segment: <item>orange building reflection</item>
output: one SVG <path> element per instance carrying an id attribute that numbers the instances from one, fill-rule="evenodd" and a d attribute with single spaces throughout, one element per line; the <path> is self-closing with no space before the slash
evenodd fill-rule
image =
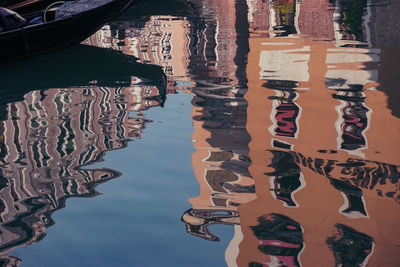
<path id="1" fill-rule="evenodd" d="M 392 211 L 398 209 L 398 164 L 396 160 L 396 146 L 384 146 L 381 140 L 395 140 L 396 130 L 389 131 L 380 125 L 382 121 L 392 124 L 392 129 L 400 127 L 399 122 L 384 106 L 386 96 L 374 88 L 377 84 L 376 69 L 366 68 L 366 64 L 378 58 L 374 50 L 353 48 L 343 49 L 330 46 L 322 41 L 302 39 L 287 39 L 284 45 L 273 43 L 281 40 L 254 38 L 250 41 L 251 50 L 248 68 L 249 90 L 245 97 L 249 102 L 247 128 L 252 138 L 250 145 L 251 173 L 255 180 L 257 200 L 239 207 L 239 211 L 244 239 L 240 246 L 244 250 L 238 258 L 239 266 L 253 260 L 266 263 L 266 259 L 259 250 L 260 246 L 251 230 L 265 214 L 284 214 L 301 225 L 305 249 L 299 250 L 294 259 L 285 259 L 300 267 L 299 260 L 305 265 L 334 265 L 334 256 L 328 246 L 335 229 L 343 235 L 348 232 L 356 236 L 362 236 L 359 246 L 373 238 L 370 245 L 365 245 L 365 250 L 370 252 L 360 257 L 360 264 L 367 261 L 374 266 L 383 260 L 396 263 L 397 220 L 392 218 Z M 263 53 L 274 55 L 270 51 L 288 53 L 298 65 L 304 62 L 307 76 L 277 77 L 272 81 L 263 75 L 270 65 L 263 66 Z M 308 51 L 294 50 L 299 46 L 308 47 Z M 335 255 L 337 263 L 345 255 Z M 300 74 L 303 68 L 296 67 L 296 75 Z M 283 259 L 271 256 L 270 261 Z M 296 51 L 301 52 L 300 57 L 296 57 Z M 383 212 L 382 207 L 391 211 Z"/>
<path id="2" fill-rule="evenodd" d="M 200 185 L 200 195 L 188 200 L 193 207 L 181 216 L 189 233 L 213 241 L 219 240 L 207 227 L 213 224 L 234 225 L 235 234 L 224 255 L 228 266 L 320 266 L 349 264 L 353 266 L 387 264 L 394 267 L 398 259 L 398 217 L 392 215 L 399 209 L 399 163 L 397 157 L 399 121 L 386 106 L 387 96 L 383 87 L 388 82 L 381 73 L 383 66 L 391 65 L 386 55 L 389 50 L 371 48 L 371 33 L 368 23 L 351 24 L 345 21 L 344 10 L 351 8 L 345 2 L 313 1 L 257 1 L 247 0 L 250 31 L 247 71 L 247 90 L 240 102 L 246 106 L 239 115 L 240 106 L 234 111 L 229 110 L 230 122 L 215 119 L 228 108 L 212 109 L 211 105 L 216 103 L 209 94 L 197 94 L 193 100 L 194 144 L 196 151 L 192 157 L 195 175 Z M 252 138 L 241 144 L 231 130 L 242 126 L 244 120 L 246 128 L 236 134 Z M 240 175 L 233 171 L 245 166 L 246 176 Z M 248 164 L 239 161 L 246 157 Z"/>

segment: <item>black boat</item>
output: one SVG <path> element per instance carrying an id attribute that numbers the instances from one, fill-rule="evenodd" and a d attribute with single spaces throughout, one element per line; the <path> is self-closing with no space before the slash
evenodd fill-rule
<path id="1" fill-rule="evenodd" d="M 0 32 L 0 63 L 12 59 L 23 57 L 57 49 L 79 43 L 98 30 L 106 23 L 120 15 L 134 0 L 110 0 L 94 8 L 83 8 L 83 11 L 69 16 L 63 16 L 57 17 L 53 7 L 56 2 L 51 4 L 49 8 L 35 12 L 30 12 L 26 14 L 20 14 L 24 23 L 10 30 L 4 30 Z M 96 1 L 87 1 L 86 5 L 90 5 Z M 79 0 L 67 3 L 81 2 L 85 0 Z M 35 20 L 40 20 L 36 25 Z M 40 22 L 41 18 L 44 22 Z"/>
<path id="2" fill-rule="evenodd" d="M 10 9 L 21 14 L 26 14 L 40 10 L 44 10 L 51 4 L 60 0 L 0 0 L 0 6 L 5 8 Z M 68 1 L 74 1 L 72 0 L 65 0 Z"/>

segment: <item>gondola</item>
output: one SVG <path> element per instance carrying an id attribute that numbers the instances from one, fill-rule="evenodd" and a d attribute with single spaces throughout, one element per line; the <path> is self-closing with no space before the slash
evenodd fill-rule
<path id="1" fill-rule="evenodd" d="M 20 58 L 41 53 L 46 51 L 53 50 L 79 43 L 98 30 L 106 23 L 120 15 L 134 0 L 112 0 L 94 8 L 83 11 L 68 17 L 54 18 L 56 10 L 54 12 L 56 2 L 51 4 L 53 8 L 48 8 L 34 12 L 30 12 L 27 14 L 20 14 L 27 22 L 23 25 L 14 29 L 0 32 L 0 63 L 13 59 Z M 36 24 L 31 22 L 36 19 L 43 19 L 43 22 Z"/>
<path id="2" fill-rule="evenodd" d="M 20 14 L 28 14 L 32 12 L 36 12 L 39 10 L 44 10 L 51 4 L 60 0 L 0 0 L 0 6 L 10 9 Z M 72 0 L 65 0 L 68 1 L 74 1 Z"/>

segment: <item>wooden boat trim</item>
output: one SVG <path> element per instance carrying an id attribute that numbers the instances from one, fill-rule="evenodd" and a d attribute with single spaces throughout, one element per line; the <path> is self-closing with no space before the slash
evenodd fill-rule
<path id="1" fill-rule="evenodd" d="M 41 1 L 43 0 L 29 0 L 22 2 L 9 6 L 7 6 L 7 8 L 12 10 L 15 9 L 30 5 Z"/>

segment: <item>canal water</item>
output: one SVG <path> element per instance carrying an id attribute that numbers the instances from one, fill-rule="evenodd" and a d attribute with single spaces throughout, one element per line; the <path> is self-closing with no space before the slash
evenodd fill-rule
<path id="1" fill-rule="evenodd" d="M 0 66 L 0 261 L 2 266 L 291 266 L 400 266 L 400 197 L 399 190 L 400 108 L 400 78 L 398 67 L 400 61 L 399 2 L 386 0 L 137 0 L 122 16 L 103 27 L 80 45 L 48 54 Z"/>

